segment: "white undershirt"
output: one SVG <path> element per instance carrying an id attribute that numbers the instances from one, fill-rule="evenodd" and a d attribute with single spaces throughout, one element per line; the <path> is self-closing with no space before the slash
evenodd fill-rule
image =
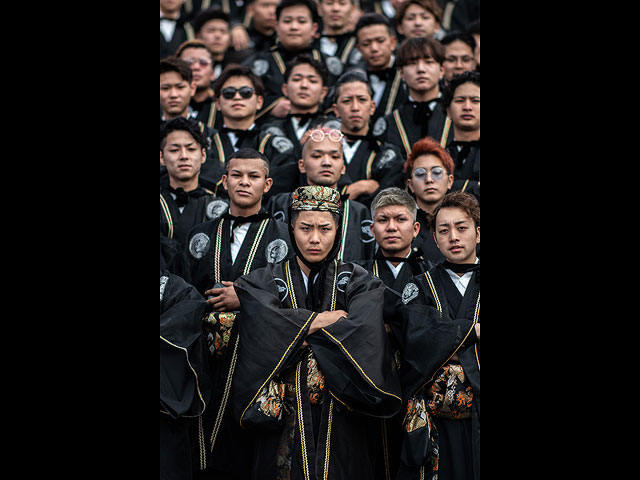
<path id="1" fill-rule="evenodd" d="M 346 164 L 349 165 L 355 153 L 363 140 L 358 140 L 351 145 L 345 140 L 346 136 L 342 141 L 344 158 Z"/>
<path id="2" fill-rule="evenodd" d="M 460 293 L 464 296 L 466 289 L 471 278 L 474 272 L 468 272 L 460 276 L 451 270 L 446 269 L 450 276 L 454 284 Z M 478 264 L 479 260 L 476 256 L 476 261 L 473 263 Z"/>
<path id="3" fill-rule="evenodd" d="M 308 278 L 302 269 L 300 269 L 301 273 L 302 273 L 303 281 L 305 288 L 305 289 L 308 294 Z M 319 274 L 320 273 L 317 273 L 314 278 L 314 283 L 317 278 Z"/>
<path id="4" fill-rule="evenodd" d="M 160 26 L 160 30 L 166 42 L 170 42 L 173 37 L 177 23 L 175 20 L 162 19 L 162 13 L 161 15 Z"/>
<path id="5" fill-rule="evenodd" d="M 305 122 L 301 128 L 300 124 L 300 120 L 295 117 L 291 117 L 292 126 L 297 137 L 299 141 L 300 140 L 306 131 L 309 123 L 309 120 L 305 120 Z"/>
<path id="6" fill-rule="evenodd" d="M 391 262 L 387 260 L 386 262 L 392 272 L 394 276 L 396 279 L 405 262 L 399 262 L 398 266 L 394 266 Z M 411 253 L 410 249 L 409 252 L 404 258 L 408 258 Z"/>
<path id="7" fill-rule="evenodd" d="M 247 233 L 250 226 L 250 222 L 245 223 L 234 230 L 233 227 L 234 222 L 232 219 L 231 223 L 231 227 L 233 230 L 233 241 L 230 245 L 230 249 L 231 253 L 232 263 L 234 263 L 240 248 L 245 238 Z"/>

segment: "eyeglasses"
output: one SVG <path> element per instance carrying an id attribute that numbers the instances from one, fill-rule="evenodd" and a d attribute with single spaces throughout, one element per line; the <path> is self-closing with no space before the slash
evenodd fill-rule
<path id="1" fill-rule="evenodd" d="M 335 142 L 340 142 L 344 136 L 342 132 L 336 129 L 331 129 L 328 133 L 320 129 L 312 130 L 309 136 L 313 141 L 318 142 L 322 142 L 326 136 L 331 140 Z"/>
<path id="2" fill-rule="evenodd" d="M 191 65 L 197 62 L 200 66 L 205 67 L 211 64 L 212 62 L 211 60 L 204 58 L 196 59 L 192 57 L 182 59 L 189 65 Z"/>
<path id="3" fill-rule="evenodd" d="M 239 92 L 242 98 L 247 99 L 251 97 L 255 91 L 253 87 L 243 86 L 239 88 L 233 87 L 226 87 L 221 90 L 221 95 L 226 99 L 234 99 L 236 92 Z"/>
<path id="4" fill-rule="evenodd" d="M 440 167 L 433 167 L 430 173 L 424 168 L 420 167 L 415 170 L 412 175 L 415 180 L 420 181 L 426 181 L 428 174 L 434 182 L 438 182 L 444 178 L 446 172 L 444 168 Z"/>

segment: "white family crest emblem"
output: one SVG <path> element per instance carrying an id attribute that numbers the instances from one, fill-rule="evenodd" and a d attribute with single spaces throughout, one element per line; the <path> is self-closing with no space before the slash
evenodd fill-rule
<path id="1" fill-rule="evenodd" d="M 373 221 L 371 220 L 366 219 L 361 222 L 361 241 L 364 243 L 370 243 L 375 240 L 375 238 L 372 233 L 370 227 L 373 223 Z"/>
<path id="2" fill-rule="evenodd" d="M 286 256 L 288 252 L 288 247 L 285 241 L 281 239 L 275 239 L 267 245 L 266 250 L 266 258 L 269 263 L 277 263 L 283 260 Z"/>
<path id="3" fill-rule="evenodd" d="M 204 233 L 196 233 L 192 238 L 189 244 L 189 251 L 192 256 L 197 259 L 201 259 L 207 251 L 210 244 L 210 240 L 208 236 Z"/>
<path id="4" fill-rule="evenodd" d="M 402 294 L 402 301 L 405 305 L 412 300 L 418 296 L 418 290 L 419 292 L 417 285 L 411 282 L 404 287 Z"/>
<path id="5" fill-rule="evenodd" d="M 206 215 L 209 220 L 214 220 L 221 216 L 228 208 L 228 204 L 223 200 L 217 199 L 219 200 L 214 200 L 209 203 L 206 208 Z"/>
<path id="6" fill-rule="evenodd" d="M 344 272 L 342 272 L 338 275 L 336 283 L 336 286 L 337 290 L 344 293 L 352 272 L 348 271 Z"/>
<path id="7" fill-rule="evenodd" d="M 160 277 L 160 301 L 162 301 L 164 292 L 167 282 L 169 279 L 169 277 L 165 275 L 164 275 Z"/>
<path id="8" fill-rule="evenodd" d="M 278 292 L 279 297 L 281 302 L 284 302 L 288 295 L 288 288 L 285 281 L 283 279 L 276 277 L 274 280 L 276 284 Z"/>

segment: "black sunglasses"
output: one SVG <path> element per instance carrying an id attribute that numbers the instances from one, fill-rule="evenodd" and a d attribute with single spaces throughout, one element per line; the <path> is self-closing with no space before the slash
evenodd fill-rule
<path id="1" fill-rule="evenodd" d="M 245 99 L 250 98 L 253 94 L 255 90 L 253 87 L 243 86 L 238 89 L 234 87 L 226 87 L 221 90 L 221 95 L 226 99 L 234 99 L 236 92 L 239 92 L 241 97 Z"/>

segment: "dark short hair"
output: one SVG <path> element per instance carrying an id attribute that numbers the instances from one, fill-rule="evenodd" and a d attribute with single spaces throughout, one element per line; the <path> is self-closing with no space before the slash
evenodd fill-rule
<path id="1" fill-rule="evenodd" d="M 215 81 L 213 85 L 214 93 L 216 97 L 220 97 L 220 92 L 225 82 L 231 77 L 238 76 L 247 77 L 251 82 L 257 95 L 262 96 L 264 95 L 264 86 L 262 81 L 250 67 L 237 64 L 228 64 Z"/>
<path id="2" fill-rule="evenodd" d="M 445 111 L 450 105 L 456 90 L 462 84 L 470 82 L 480 87 L 480 72 L 476 71 L 466 71 L 459 74 L 453 75 L 449 82 L 442 88 L 441 105 Z"/>
<path id="3" fill-rule="evenodd" d="M 180 130 L 188 132 L 201 147 L 205 149 L 209 149 L 209 144 L 208 140 L 201 130 L 199 123 L 193 119 L 189 119 L 179 116 L 160 124 L 160 150 L 163 150 L 166 143 L 166 139 L 169 134 L 174 131 Z"/>
<path id="4" fill-rule="evenodd" d="M 228 165 L 232 159 L 259 159 L 263 161 L 265 165 L 266 175 L 268 178 L 270 167 L 270 162 L 268 158 L 263 154 L 256 150 L 252 148 L 241 148 L 227 157 L 225 168 L 228 172 Z"/>
<path id="5" fill-rule="evenodd" d="M 185 49 L 190 48 L 199 48 L 205 50 L 213 62 L 213 54 L 202 40 L 198 39 L 194 39 L 192 40 L 188 40 L 179 45 L 175 52 L 175 56 L 179 58 Z"/>
<path id="6" fill-rule="evenodd" d="M 359 30 L 366 27 L 377 25 L 384 25 L 387 29 L 390 36 L 395 37 L 396 35 L 395 30 L 393 26 L 386 16 L 378 13 L 370 12 L 362 15 L 356 24 L 353 35 L 357 38 Z"/>
<path id="7" fill-rule="evenodd" d="M 459 208 L 466 212 L 473 220 L 475 227 L 480 227 L 480 207 L 478 201 L 475 196 L 466 192 L 458 191 L 454 191 L 446 194 L 434 210 L 429 216 L 429 224 L 432 231 L 436 232 L 436 219 L 437 215 L 442 208 Z"/>
<path id="8" fill-rule="evenodd" d="M 441 44 L 445 46 L 457 40 L 459 40 L 469 45 L 473 52 L 476 47 L 476 42 L 474 38 L 470 33 L 458 31 L 452 31 L 448 33 L 440 40 Z"/>
<path id="9" fill-rule="evenodd" d="M 211 20 L 222 20 L 228 24 L 230 23 L 230 18 L 228 14 L 223 11 L 220 7 L 212 7 L 205 10 L 201 10 L 191 22 L 194 29 L 195 33 L 198 33 L 207 22 Z"/>
<path id="10" fill-rule="evenodd" d="M 368 90 L 371 97 L 373 97 L 373 92 L 367 75 L 365 71 L 358 68 L 355 68 L 342 74 L 336 81 L 334 88 L 333 95 L 334 101 L 337 101 L 339 93 L 341 86 L 347 83 L 360 82 L 366 84 Z"/>
<path id="11" fill-rule="evenodd" d="M 396 63 L 398 67 L 402 67 L 419 58 L 432 58 L 442 66 L 444 59 L 444 48 L 439 41 L 431 38 L 423 37 L 416 38 L 405 38 L 398 49 L 396 59 Z"/>
<path id="12" fill-rule="evenodd" d="M 286 8 L 299 5 L 307 7 L 309 10 L 311 15 L 312 21 L 317 23 L 319 20 L 319 15 L 317 11 L 317 7 L 314 0 L 281 0 L 276 9 L 276 18 L 278 22 L 282 11 Z"/>
<path id="13" fill-rule="evenodd" d="M 160 60 L 160 74 L 171 72 L 177 72 L 183 79 L 189 83 L 193 82 L 192 81 L 192 71 L 188 63 L 178 58 L 174 55 L 171 55 Z"/>
<path id="14" fill-rule="evenodd" d="M 288 82 L 292 69 L 299 65 L 306 64 L 311 66 L 318 74 L 321 78 L 323 86 L 326 86 L 328 82 L 328 72 L 323 63 L 315 59 L 307 54 L 301 54 L 293 58 L 286 66 L 285 74 L 284 75 L 285 83 Z"/>

